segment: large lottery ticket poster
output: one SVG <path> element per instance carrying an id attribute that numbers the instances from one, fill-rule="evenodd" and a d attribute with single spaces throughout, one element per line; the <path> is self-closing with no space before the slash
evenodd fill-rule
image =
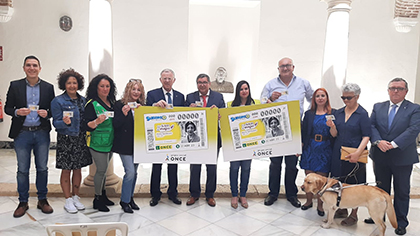
<path id="1" fill-rule="evenodd" d="M 134 125 L 135 129 L 134 136 L 134 161 L 137 163 L 191 163 L 216 164 L 217 160 L 217 145 L 218 123 L 218 109 L 202 108 L 176 107 L 172 109 L 168 109 L 157 107 L 147 107 L 143 106 L 135 109 Z"/>
<path id="2" fill-rule="evenodd" d="M 289 102 L 284 102 L 245 106 L 221 109 L 219 111 L 221 115 L 221 127 L 223 147 L 223 155 L 225 161 L 240 160 L 276 156 L 297 154 L 301 152 L 300 110 L 299 101 L 293 101 Z"/>

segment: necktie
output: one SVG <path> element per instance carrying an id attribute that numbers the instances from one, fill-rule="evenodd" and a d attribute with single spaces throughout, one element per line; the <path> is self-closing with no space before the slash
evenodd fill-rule
<path id="1" fill-rule="evenodd" d="M 394 104 L 393 103 L 392 108 L 389 114 L 388 121 L 388 129 L 390 129 L 392 122 L 395 116 L 397 106 L 398 105 Z"/>
<path id="2" fill-rule="evenodd" d="M 206 107 L 207 105 L 206 97 L 208 96 L 205 95 L 200 96 L 202 97 L 203 101 L 203 107 Z"/>
<path id="3" fill-rule="evenodd" d="M 168 97 L 168 101 L 167 102 L 168 104 L 172 104 L 172 100 L 171 95 L 168 91 L 166 94 Z"/>

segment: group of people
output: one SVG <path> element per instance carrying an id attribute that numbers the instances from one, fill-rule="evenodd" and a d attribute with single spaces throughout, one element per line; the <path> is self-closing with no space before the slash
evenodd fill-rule
<path id="1" fill-rule="evenodd" d="M 136 184 L 138 163 L 134 163 L 134 109 L 143 106 L 155 106 L 159 107 L 178 106 L 224 108 L 225 104 L 222 94 L 212 90 L 208 74 L 199 74 L 196 79 L 197 91 L 184 96 L 181 92 L 174 90 L 175 74 L 171 69 L 164 69 L 160 74 L 161 87 L 150 91 L 146 94 L 141 79 L 130 79 L 120 100 L 116 100 L 116 85 L 108 75 L 99 74 L 90 81 L 85 98 L 77 92 L 84 87 L 84 77 L 73 69 L 64 70 L 58 75 L 57 82 L 63 93 L 55 98 L 53 85 L 39 78 L 41 67 L 39 59 L 34 56 L 27 56 L 24 61 L 25 78 L 10 82 L 4 111 L 13 118 L 9 136 L 13 138 L 18 166 L 17 177 L 19 204 L 14 213 L 14 217 L 22 217 L 28 209 L 29 173 L 31 154 L 33 150 L 37 172 L 36 183 L 38 198 L 37 208 L 46 214 L 54 212 L 47 200 L 49 134 L 51 127 L 49 119 L 52 117 L 57 133 L 56 168 L 62 169 L 60 182 L 66 201 L 64 209 L 72 214 L 85 209 L 78 196 L 81 182 L 81 168 L 94 162 L 97 168 L 94 177 L 95 196 L 92 208 L 105 212 L 109 211 L 108 206 L 115 204 L 107 197 L 105 189 L 106 172 L 113 153 L 120 155 L 125 171 L 121 193 L 120 204 L 124 212 L 131 213 L 139 208 L 133 199 L 134 189 Z M 366 183 L 366 164 L 360 160 L 371 140 L 370 155 L 373 161 L 376 180 L 381 182 L 379 187 L 390 193 L 392 177 L 394 181 L 394 205 L 399 225 L 395 232 L 400 235 L 405 234 L 408 223 L 407 217 L 409 205 L 410 179 L 413 164 L 418 162 L 415 139 L 420 131 L 420 106 L 404 99 L 409 89 L 407 82 L 401 78 L 392 79 L 388 85 L 389 101 L 376 104 L 369 119 L 368 112 L 358 103 L 361 90 L 357 84 L 349 83 L 342 87 L 342 97 L 345 107 L 336 110 L 331 107 L 327 89 L 319 88 L 314 91 L 308 81 L 294 75 L 293 59 L 283 57 L 278 64 L 279 76 L 269 81 L 261 93 L 261 102 L 282 102 L 296 100 L 300 101 L 300 115 L 304 117 L 302 123 L 302 154 L 300 158 L 300 166 L 306 174 L 315 172 L 324 176 L 331 175 L 346 183 L 357 184 Z M 297 197 L 298 190 L 296 184 L 299 156 L 295 155 L 270 157 L 269 178 L 269 192 L 264 201 L 264 205 L 271 205 L 277 200 L 280 190 L 281 169 L 283 158 L 286 164 L 285 185 L 287 200 L 294 206 L 306 210 L 313 206 L 313 195 L 307 193 L 306 202 L 302 205 Z M 239 203 L 243 208 L 249 208 L 246 196 L 250 175 L 251 163 L 250 159 L 230 162 L 231 207 L 237 208 Z M 201 193 L 201 164 L 190 164 L 189 196 L 186 205 L 192 205 L 198 201 Z M 252 98 L 250 84 L 243 80 L 237 83 L 234 100 L 227 107 L 246 106 L 261 103 Z M 160 187 L 162 164 L 153 164 L 150 185 L 150 207 L 158 204 L 162 194 Z M 175 204 L 183 203 L 178 197 L 178 164 L 168 164 L 168 198 Z M 208 205 L 216 206 L 215 198 L 217 165 L 208 163 L 205 196 Z M 356 208 L 349 214 L 346 209 L 339 209 L 335 216 L 345 218 L 340 224 L 350 226 L 358 221 Z M 196 135 L 196 124 L 188 121 L 185 125 L 186 136 L 184 142 L 199 142 L 200 137 Z M 270 119 L 268 124 L 271 129 L 270 133 L 273 137 L 283 135 L 278 119 Z M 318 199 L 317 211 L 320 216 L 325 216 L 322 201 Z M 305 98 L 311 104 L 309 111 L 303 112 Z M 352 148 L 350 153 L 342 158 L 342 148 Z M 218 156 L 221 145 L 220 128 L 218 134 Z M 239 169 L 241 168 L 239 190 L 238 185 Z M 372 219 L 366 219 L 365 223 L 373 223 Z"/>

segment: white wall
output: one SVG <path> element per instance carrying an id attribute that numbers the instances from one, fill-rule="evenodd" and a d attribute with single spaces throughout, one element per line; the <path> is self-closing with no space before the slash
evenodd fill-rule
<path id="1" fill-rule="evenodd" d="M 81 0 L 33 0 L 31 1 L 13 1 L 14 9 L 14 13 L 11 20 L 5 23 L 0 23 L 0 46 L 3 46 L 3 61 L 0 62 L 0 79 L 2 86 L 0 86 L 0 95 L 4 104 L 10 81 L 25 77 L 22 67 L 24 58 L 29 55 L 35 55 L 40 59 L 42 69 L 39 77 L 55 85 L 56 94 L 61 93 L 56 82 L 56 77 L 61 70 L 71 67 L 83 74 L 87 76 L 88 34 L 88 11 L 89 1 Z M 11 120 L 10 116 L 4 114 L 4 122 L 0 124 L 0 141 L 10 140 L 8 136 Z M 62 31 L 59 27 L 59 18 L 64 15 L 69 15 L 73 21 L 73 29 L 68 32 Z M 56 132 L 51 132 L 53 141 L 55 141 Z"/>
<path id="2" fill-rule="evenodd" d="M 394 5 L 394 1 L 371 0 L 367 1 L 353 1 L 350 17 L 349 52 L 348 61 L 347 82 L 354 82 L 361 86 L 362 92 L 358 102 L 370 113 L 372 110 L 374 103 L 389 100 L 387 89 L 388 82 L 395 77 L 401 77 L 407 80 L 409 87 L 408 100 L 414 101 L 418 58 L 419 36 L 419 25 L 413 28 L 411 32 L 407 33 L 400 33 L 396 31 L 393 23 Z"/>
<path id="3" fill-rule="evenodd" d="M 297 0 L 291 1 L 267 0 L 263 0 L 261 4 L 261 19 L 259 43 L 258 66 L 256 75 L 254 79 L 257 82 L 254 88 L 255 94 L 259 96 L 266 82 L 278 76 L 278 61 L 284 57 L 289 57 L 293 59 L 295 66 L 295 75 L 309 80 L 314 89 L 320 87 L 325 32 L 327 15 L 325 3 L 317 1 Z"/>
<path id="4" fill-rule="evenodd" d="M 114 78 L 121 96 L 126 84 L 130 78 L 142 78 L 146 91 L 162 86 L 159 81 L 161 71 L 165 68 L 170 68 L 174 70 L 177 79 L 173 87 L 177 90 L 186 93 L 187 81 L 188 27 L 188 10 L 189 4 L 188 0 L 161 0 L 157 1 L 135 0 L 126 0 L 122 1 L 113 1 L 112 5 L 114 32 Z"/>

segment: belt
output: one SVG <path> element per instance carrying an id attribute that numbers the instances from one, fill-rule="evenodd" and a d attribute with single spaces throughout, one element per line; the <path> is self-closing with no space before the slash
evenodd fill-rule
<path id="1" fill-rule="evenodd" d="M 320 134 L 316 134 L 310 138 L 314 139 L 316 142 L 320 142 L 329 140 L 331 138 L 328 136 L 323 136 Z"/>
<path id="2" fill-rule="evenodd" d="M 21 130 L 24 131 L 32 131 L 30 132 L 35 131 L 41 130 L 43 129 L 42 126 L 23 126 Z"/>

